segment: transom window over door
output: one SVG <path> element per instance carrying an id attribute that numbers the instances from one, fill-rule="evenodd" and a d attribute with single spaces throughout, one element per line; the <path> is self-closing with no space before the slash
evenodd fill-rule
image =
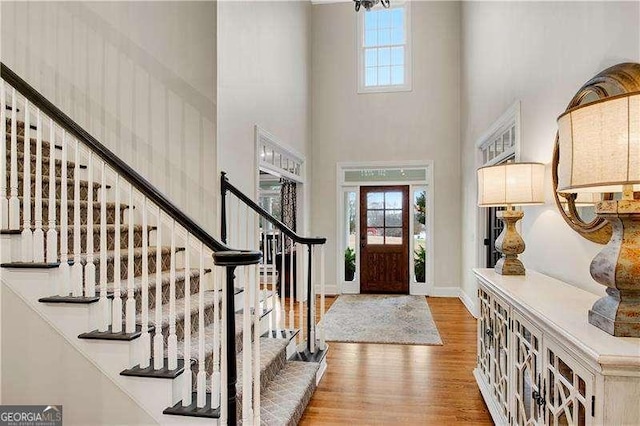
<path id="1" fill-rule="evenodd" d="M 411 90 L 411 81 L 410 8 L 410 2 L 392 2 L 391 8 L 387 9 L 379 7 L 367 12 L 358 14 L 359 78 L 358 93 L 404 91 Z"/>

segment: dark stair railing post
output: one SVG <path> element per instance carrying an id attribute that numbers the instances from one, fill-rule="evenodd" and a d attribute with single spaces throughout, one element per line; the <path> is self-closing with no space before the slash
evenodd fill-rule
<path id="1" fill-rule="evenodd" d="M 227 183 L 226 172 L 222 172 L 221 175 L 220 190 L 221 188 L 221 239 L 223 243 L 227 244 L 227 228 L 226 207 L 226 196 L 227 192 L 226 183 Z"/>
<path id="2" fill-rule="evenodd" d="M 236 266 L 227 266 L 226 291 L 227 316 L 226 327 L 226 351 L 227 373 L 227 425 L 234 426 L 237 424 L 237 401 L 236 388 L 237 376 L 236 353 L 235 331 L 236 327 L 235 322 L 234 287 Z"/>

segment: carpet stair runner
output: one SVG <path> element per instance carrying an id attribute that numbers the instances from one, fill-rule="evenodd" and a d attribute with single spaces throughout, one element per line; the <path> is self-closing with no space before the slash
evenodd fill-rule
<path id="1" fill-rule="evenodd" d="M 260 364 L 261 414 L 262 424 L 273 425 L 294 425 L 299 421 L 316 387 L 316 374 L 319 368 L 319 363 L 287 360 L 287 347 L 298 332 L 291 330 L 276 337 L 268 333 L 260 338 Z M 178 340 L 178 355 L 180 359 L 189 358 L 192 364 L 193 383 L 195 387 L 199 362 L 198 345 L 198 329 L 199 325 L 198 296 L 201 278 L 199 269 L 175 269 L 176 325 L 175 330 Z M 120 227 L 116 226 L 116 203 L 107 202 L 107 287 L 109 295 L 113 298 L 116 278 L 114 264 L 116 256 L 115 235 L 120 232 L 120 290 L 123 303 L 123 319 L 127 298 L 129 225 L 125 223 L 129 206 L 125 203 L 120 203 Z M 169 335 L 169 303 L 170 291 L 171 247 L 161 246 L 160 280 L 162 300 L 161 322 L 156 325 L 156 256 L 158 247 L 151 245 L 147 248 L 149 281 L 148 292 L 150 326 L 154 326 L 154 332 L 161 332 L 166 346 Z M 93 222 L 94 262 L 96 266 L 96 294 L 99 294 L 100 270 L 100 220 L 101 206 L 99 195 L 102 186 L 97 182 L 93 183 L 92 213 L 88 214 L 89 182 L 80 179 L 80 235 L 83 252 L 87 242 L 88 220 Z M 83 254 L 77 259 L 73 258 L 74 178 L 76 163 L 67 160 L 67 200 L 61 200 L 61 147 L 55 147 L 56 203 L 56 229 L 60 232 L 60 206 L 67 202 L 68 216 L 68 235 L 69 259 L 83 263 L 87 263 L 87 256 Z M 141 327 L 142 255 L 142 235 L 146 232 L 148 237 L 157 229 L 153 226 L 143 227 L 134 225 L 134 290 L 137 324 Z M 213 291 L 205 291 L 204 331 L 206 336 L 205 367 L 209 376 L 213 370 L 213 332 L 215 298 Z M 42 192 L 43 230 L 47 232 L 50 153 L 50 143 L 42 140 Z M 238 380 L 238 419 L 241 419 L 242 376 L 243 348 L 242 315 L 241 311 L 236 314 L 236 345 Z M 24 132 L 24 122 L 17 121 L 18 139 L 18 194 L 23 206 Z M 36 139 L 31 137 L 30 146 L 31 209 L 32 217 L 35 208 L 36 168 Z M 183 352 L 184 324 L 186 315 L 190 315 L 191 325 L 192 352 L 186 356 Z M 10 155 L 11 124 L 8 118 L 6 123 L 7 157 L 7 168 L 11 168 Z M 61 301 L 58 297 L 44 297 L 41 301 L 45 303 L 69 302 L 68 298 Z M 183 298 L 191 297 L 191 312 L 186 313 Z M 185 278 L 189 274 L 191 294 L 185 295 Z M 93 335 L 90 331 L 82 336 L 89 338 L 100 338 L 100 334 Z M 10 188 L 9 172 L 7 178 L 7 193 Z M 35 136 L 35 130 L 31 130 L 31 136 Z M 177 247 L 176 253 L 184 249 Z M 94 170 L 94 180 L 98 176 Z M 204 270 L 205 275 L 212 271 Z"/>

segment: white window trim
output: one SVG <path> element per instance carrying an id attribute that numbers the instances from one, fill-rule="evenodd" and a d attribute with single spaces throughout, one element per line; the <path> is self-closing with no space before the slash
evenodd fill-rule
<path id="1" fill-rule="evenodd" d="M 476 149 L 476 168 L 503 163 L 508 158 L 513 157 L 516 162 L 520 162 L 521 140 L 521 101 L 517 100 L 496 120 L 489 127 L 476 141 L 475 145 Z M 515 125 L 515 144 L 512 149 L 504 152 L 488 162 L 484 162 L 483 155 L 483 151 L 486 146 L 491 143 L 496 136 Z M 484 244 L 486 222 L 487 220 L 487 208 L 477 208 L 476 225 L 476 235 L 479 236 L 476 240 L 476 267 L 484 268 L 486 264 L 486 250 Z M 521 222 L 516 225 L 520 233 Z"/>
<path id="2" fill-rule="evenodd" d="M 366 12 L 362 10 L 356 15 L 357 23 L 357 60 L 358 94 L 375 93 L 404 92 L 412 90 L 412 52 L 411 9 L 411 1 L 392 1 L 390 8 L 405 7 L 405 64 L 404 68 L 405 74 L 405 83 L 401 85 L 371 86 L 365 86 L 364 54 L 365 50 L 364 45 L 364 17 Z M 376 8 L 382 8 L 379 4 Z"/>
<path id="3" fill-rule="evenodd" d="M 259 170 L 266 171 L 278 177 L 283 177 L 298 183 L 304 183 L 306 179 L 305 158 L 302 154 L 278 140 L 275 136 L 260 126 L 255 125 L 255 145 L 256 177 L 256 190 L 259 190 Z M 280 154 L 290 158 L 300 164 L 300 175 L 292 173 L 287 170 L 265 161 L 263 161 L 260 155 L 260 148 L 262 144 Z"/>
<path id="4" fill-rule="evenodd" d="M 422 188 L 427 191 L 426 209 L 428 213 L 426 219 L 427 233 L 430 237 L 426 245 L 427 255 L 425 269 L 425 283 L 419 283 L 415 281 L 413 254 L 414 250 L 413 225 L 413 220 L 409 220 L 409 265 L 410 269 L 409 280 L 409 295 L 433 295 L 435 274 L 434 263 L 434 193 L 433 160 L 398 161 L 386 161 L 358 162 L 339 162 L 336 166 L 336 196 L 337 200 L 336 221 L 336 243 L 341 246 L 345 232 L 343 219 L 344 205 L 344 193 L 350 191 L 356 192 L 356 229 L 357 241 L 359 241 L 360 219 L 359 203 L 360 197 L 360 187 L 367 186 L 402 185 L 408 185 L 411 198 L 416 189 Z M 417 168 L 426 169 L 425 180 L 405 181 L 345 182 L 344 178 L 346 170 L 387 169 L 395 169 L 402 168 L 408 169 Z M 354 281 L 348 282 L 344 280 L 344 248 L 338 246 L 336 253 L 336 287 L 334 293 L 339 294 L 355 294 L 360 293 L 360 269 L 358 264 Z M 356 256 L 359 263 L 360 255 L 360 244 L 356 243 Z"/>

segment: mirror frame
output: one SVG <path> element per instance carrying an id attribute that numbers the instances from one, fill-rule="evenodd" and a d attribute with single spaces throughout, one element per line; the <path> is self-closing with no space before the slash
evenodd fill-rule
<path id="1" fill-rule="evenodd" d="M 570 109 L 581 104 L 588 95 L 595 94 L 599 100 L 613 95 L 632 92 L 640 90 L 640 63 L 620 63 L 604 70 L 584 84 L 572 99 L 566 109 Z M 559 140 L 558 133 L 556 133 L 552 164 L 553 192 L 556 204 L 561 215 L 570 227 L 585 238 L 595 243 L 604 244 L 608 243 L 612 234 L 611 225 L 602 218 L 597 217 L 590 222 L 585 222 L 580 218 L 574 202 L 575 198 L 574 194 L 561 195 L 557 193 L 558 179 L 559 147 Z M 613 194 L 604 194 L 604 199 L 613 199 Z M 563 201 L 568 204 L 568 213 L 562 205 Z M 615 93 L 611 93 L 611 88 L 615 88 Z"/>

